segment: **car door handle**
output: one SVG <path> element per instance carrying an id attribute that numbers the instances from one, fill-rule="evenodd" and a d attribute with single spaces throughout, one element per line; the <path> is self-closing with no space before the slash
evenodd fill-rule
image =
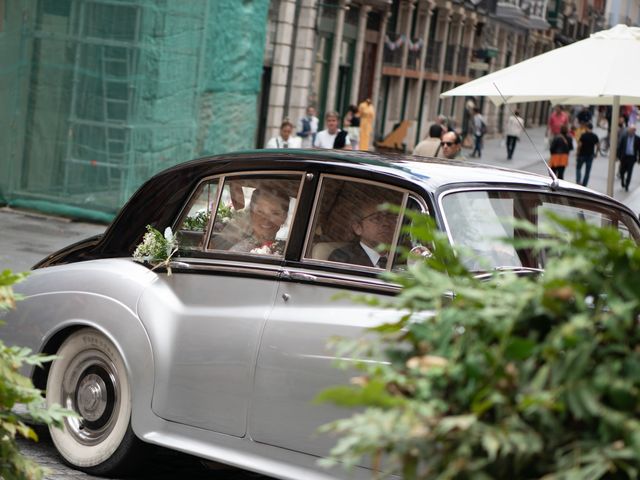
<path id="1" fill-rule="evenodd" d="M 192 266 L 188 263 L 180 261 L 173 260 L 169 262 L 169 265 L 173 268 L 180 268 L 184 269 L 189 268 Z"/>
<path id="2" fill-rule="evenodd" d="M 283 270 L 281 276 L 282 279 L 287 280 L 311 281 L 315 281 L 318 279 L 315 275 L 299 272 L 291 272 L 287 270 Z"/>

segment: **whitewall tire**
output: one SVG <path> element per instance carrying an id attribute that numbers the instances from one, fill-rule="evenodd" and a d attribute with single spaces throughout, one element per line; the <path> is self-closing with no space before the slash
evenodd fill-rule
<path id="1" fill-rule="evenodd" d="M 130 428 L 131 408 L 131 396 L 130 385 L 123 359 L 114 344 L 103 334 L 93 329 L 84 328 L 71 334 L 62 344 L 57 353 L 58 358 L 51 365 L 47 381 L 46 396 L 48 405 L 57 403 L 76 412 L 80 418 L 66 418 L 62 429 L 50 427 L 50 432 L 53 442 L 64 461 L 75 468 L 97 475 L 114 475 L 129 471 L 132 458 L 140 443 Z"/>

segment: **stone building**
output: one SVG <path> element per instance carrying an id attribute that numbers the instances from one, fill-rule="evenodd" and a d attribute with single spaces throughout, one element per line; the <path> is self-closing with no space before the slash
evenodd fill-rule
<path id="1" fill-rule="evenodd" d="M 347 106 L 370 96 L 376 108 L 375 136 L 380 140 L 402 121 L 409 121 L 409 128 L 404 146 L 409 150 L 425 135 L 430 125 L 440 113 L 451 119 L 459 130 L 466 130 L 469 104 L 481 107 L 491 133 L 501 132 L 505 118 L 504 108 L 497 108 L 482 99 L 456 98 L 441 100 L 440 93 L 470 80 L 587 36 L 592 32 L 604 28 L 605 0 L 271 0 L 260 118 L 262 127 L 257 143 L 261 147 L 265 139 L 274 134 L 284 117 L 294 121 L 303 116 L 306 105 L 314 105 L 321 115 L 328 110 L 346 111 Z M 519 106 L 529 125 L 544 124 L 549 110 L 549 103 L 530 103 Z M 610 0 L 635 2 L 639 0 Z"/>

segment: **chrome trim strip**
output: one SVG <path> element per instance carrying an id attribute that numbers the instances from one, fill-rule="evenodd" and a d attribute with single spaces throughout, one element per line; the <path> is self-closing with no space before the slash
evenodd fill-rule
<path id="1" fill-rule="evenodd" d="M 249 264 L 240 264 L 224 260 L 180 258 L 182 259 L 170 262 L 173 269 L 186 269 L 198 272 L 205 272 L 210 271 L 218 273 L 225 273 L 243 275 L 262 276 L 268 279 L 277 279 L 278 281 L 314 284 L 338 288 L 345 287 L 356 289 L 372 289 L 384 293 L 395 294 L 400 291 L 400 286 L 378 278 L 370 278 L 335 272 L 326 272 L 301 268 L 285 268 L 292 278 L 283 277 L 283 269 L 281 265 Z M 380 272 L 380 270 L 372 268 L 368 270 Z"/>
<path id="2" fill-rule="evenodd" d="M 310 239 L 313 231 L 315 231 L 316 225 L 315 225 L 317 214 L 316 215 L 320 192 L 322 192 L 325 175 L 321 174 L 317 186 L 312 207 L 311 213 L 311 217 L 307 231 L 305 235 L 305 240 L 303 244 L 301 259 L 304 260 L 307 254 L 307 249 L 309 245 Z"/>
<path id="3" fill-rule="evenodd" d="M 206 234 L 203 239 L 201 252 L 206 252 L 213 232 L 213 228 L 215 224 L 215 219 L 217 215 L 217 211 L 220 203 L 226 179 L 226 175 L 222 174 L 218 179 L 215 203 L 212 207 L 209 222 L 207 226 Z"/>
<path id="4" fill-rule="evenodd" d="M 394 261 L 396 253 L 397 243 L 399 239 L 405 211 L 409 192 L 405 190 L 403 193 L 403 196 L 399 212 L 397 217 L 396 224 L 392 241 L 390 248 L 386 266 L 385 267 L 385 271 L 390 271 Z"/>
<path id="5" fill-rule="evenodd" d="M 332 287 L 348 287 L 356 289 L 374 289 L 382 292 L 395 294 L 399 292 L 401 288 L 399 285 L 390 283 L 382 279 L 378 278 L 357 276 L 353 274 L 335 272 L 312 270 L 305 268 L 295 268 L 287 267 L 287 270 L 292 279 L 282 279 L 290 282 L 316 284 Z M 381 273 L 380 269 L 364 267 L 371 271 Z M 315 277 L 314 280 L 304 278 L 307 277 Z M 346 265 L 350 268 L 354 265 Z"/>
<path id="6" fill-rule="evenodd" d="M 276 279 L 280 278 L 281 265 L 276 265 L 254 264 L 244 265 L 222 260 L 181 258 L 180 260 L 170 262 L 171 267 L 175 269 L 186 269 L 198 271 L 214 271 L 224 273 L 232 273 L 249 275 L 259 275 Z"/>

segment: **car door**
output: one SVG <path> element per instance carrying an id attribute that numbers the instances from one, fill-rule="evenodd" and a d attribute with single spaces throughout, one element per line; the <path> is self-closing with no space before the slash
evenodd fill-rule
<path id="1" fill-rule="evenodd" d="M 156 414 L 167 420 L 240 437 L 245 435 L 247 418 L 259 341 L 266 320 L 273 305 L 284 254 L 303 176 L 294 172 L 258 172 L 239 175 L 226 175 L 204 180 L 195 191 L 176 224 L 181 250 L 173 263 L 171 275 L 160 274 L 154 285 L 143 294 L 139 306 L 140 315 L 147 324 L 154 324 L 148 329 L 154 349 L 156 370 L 152 408 Z"/>
<path id="2" fill-rule="evenodd" d="M 332 253 L 353 243 L 353 221 L 358 222 L 358 203 L 371 204 L 376 197 L 386 198 L 387 202 L 424 210 L 406 191 L 365 181 L 356 181 L 328 175 L 322 177 L 314 205 L 313 218 L 306 239 L 301 261 L 288 261 L 261 340 L 255 378 L 254 399 L 251 410 L 250 433 L 255 441 L 323 457 L 335 443 L 335 438 L 317 434 L 318 427 L 333 420 L 349 416 L 352 412 L 327 404 L 314 404 L 315 396 L 329 386 L 348 383 L 355 371 L 335 368 L 336 354 L 327 344 L 332 337 L 362 338 L 367 328 L 398 319 L 398 311 L 375 308 L 354 301 L 349 295 L 367 293 L 382 297 L 395 294 L 398 288 L 378 277 L 383 268 L 346 262 L 344 256 L 338 261 Z M 396 213 L 390 245 L 396 246 L 408 240 L 399 232 L 403 216 Z M 400 260 L 386 265 L 387 269 L 400 267 Z"/>

